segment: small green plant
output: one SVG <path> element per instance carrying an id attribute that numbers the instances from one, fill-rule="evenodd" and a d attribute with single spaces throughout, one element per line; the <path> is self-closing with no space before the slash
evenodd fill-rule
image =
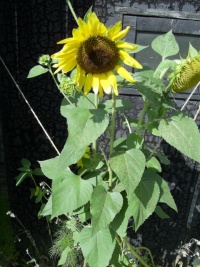
<path id="1" fill-rule="evenodd" d="M 158 37 L 151 44 L 152 50 L 161 56 L 161 62 L 155 70 L 145 69 L 130 55 L 138 52 L 142 53 L 144 47 L 126 42 L 124 38 L 129 31 L 129 27 L 123 30 L 121 22 L 107 28 L 90 9 L 83 20 L 76 17 L 69 1 L 67 1 L 78 24 L 78 28 L 73 30 L 71 38 L 66 38 L 58 43 L 65 44 L 61 51 L 51 56 L 45 55 L 39 60 L 40 64 L 30 70 L 28 78 L 32 78 L 45 73 L 50 73 L 64 98 L 61 104 L 61 115 L 65 117 L 67 122 L 68 138 L 61 152 L 56 149 L 56 157 L 39 162 L 43 174 L 50 180 L 51 188 L 47 191 L 38 188 L 37 184 L 31 194 L 36 196 L 36 202 L 46 199 L 47 203 L 41 207 L 40 216 L 49 216 L 51 221 L 64 216 L 65 222 L 57 233 L 51 250 L 51 255 L 60 257 L 58 265 L 65 266 L 76 266 L 79 254 L 83 256 L 83 266 L 99 267 L 114 266 L 155 266 L 153 258 L 149 249 L 142 247 L 134 247 L 127 237 L 127 229 L 130 218 L 133 218 L 132 230 L 137 231 L 144 222 L 154 212 L 163 219 L 169 216 L 160 208 L 163 202 L 176 212 L 177 208 L 166 181 L 161 176 L 162 164 L 169 164 L 169 161 L 160 148 L 161 141 L 164 140 L 185 155 L 196 161 L 200 162 L 200 136 L 198 128 L 194 120 L 181 110 L 176 110 L 170 96 L 176 91 L 181 92 L 191 86 L 197 85 L 200 79 L 195 76 L 195 84 L 190 83 L 194 72 L 199 74 L 199 54 L 195 48 L 190 45 L 189 50 L 189 58 L 180 64 L 168 58 L 175 55 L 179 52 L 179 46 L 172 31 Z M 134 107 L 132 102 L 123 100 L 117 98 L 122 85 L 127 85 L 131 89 L 133 85 L 141 95 L 143 102 L 143 108 L 137 118 L 129 118 L 124 112 Z M 21 174 L 17 177 L 17 186 L 28 176 L 34 181 L 33 175 L 37 175 L 38 171 L 30 169 L 30 161 L 22 160 Z M 127 136 L 116 138 L 115 131 L 116 112 L 124 117 L 128 132 Z M 109 137 L 110 143 L 106 150 L 102 148 L 99 138 L 105 134 Z M 154 136 L 158 139 L 158 143 L 153 147 L 146 142 L 146 134 Z M 123 67 L 122 63 L 139 70 L 132 74 Z M 110 99 L 103 98 L 104 95 L 111 95 Z M 54 74 L 52 68 L 56 68 Z M 75 164 L 77 168 L 73 172 Z M 183 75 L 186 70 L 187 76 Z M 192 64 L 192 68 L 187 66 Z"/>

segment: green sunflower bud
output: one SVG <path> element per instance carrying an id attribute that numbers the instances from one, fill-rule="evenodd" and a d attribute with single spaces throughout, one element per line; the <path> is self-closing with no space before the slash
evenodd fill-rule
<path id="1" fill-rule="evenodd" d="M 72 96 L 74 92 L 75 88 L 75 85 L 71 79 L 64 74 L 62 74 L 60 78 L 60 83 L 59 88 L 62 93 L 68 95 L 68 96 Z"/>
<path id="2" fill-rule="evenodd" d="M 196 85 L 200 82 L 200 53 L 199 53 L 193 57 L 189 56 L 184 60 L 182 60 L 180 64 L 178 64 L 173 73 L 169 75 L 170 79 L 169 87 L 171 88 L 172 92 L 176 92 L 177 93 L 182 92 L 188 90 Z"/>
<path id="3" fill-rule="evenodd" d="M 40 56 L 38 61 L 40 65 L 47 66 L 50 62 L 51 59 L 49 55 L 42 55 L 41 58 Z"/>

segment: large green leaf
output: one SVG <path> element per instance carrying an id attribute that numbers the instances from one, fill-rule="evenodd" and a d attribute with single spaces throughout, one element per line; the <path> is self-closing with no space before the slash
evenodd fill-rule
<path id="1" fill-rule="evenodd" d="M 163 35 L 159 35 L 158 37 L 153 40 L 151 45 L 153 50 L 162 56 L 162 60 L 163 60 L 167 57 L 175 55 L 179 52 L 179 47 L 173 34 L 171 30 L 169 32 Z"/>
<path id="2" fill-rule="evenodd" d="M 128 202 L 126 194 L 124 192 L 122 193 L 123 197 L 123 206 L 120 211 L 115 217 L 113 221 L 111 223 L 111 228 L 122 238 L 126 235 L 127 227 L 129 220 L 132 215 L 130 205 L 129 207 Z"/>
<path id="3" fill-rule="evenodd" d="M 116 110 L 122 112 L 131 108 L 133 108 L 133 103 L 129 101 L 122 99 L 117 99 L 116 102 Z M 104 109 L 109 112 L 113 111 L 112 110 L 112 100 L 104 100 L 106 101 L 102 101 L 99 105 L 100 108 Z"/>
<path id="4" fill-rule="evenodd" d="M 68 170 L 67 172 L 66 170 L 66 175 L 63 175 L 58 178 L 54 179 L 52 183 L 52 218 L 72 211 L 86 204 L 90 199 L 92 192 L 93 188 L 91 184 L 75 174 Z"/>
<path id="5" fill-rule="evenodd" d="M 75 107 L 77 108 L 68 108 L 63 111 L 63 115 L 67 118 L 68 128 L 69 135 L 66 143 L 61 153 L 59 163 L 59 168 L 63 169 L 65 167 L 77 162 L 84 153 L 88 145 L 95 141 L 101 134 L 103 134 L 107 127 L 109 122 L 109 118 L 108 113 L 104 110 L 91 110 L 83 108 Z"/>
<path id="6" fill-rule="evenodd" d="M 41 216 L 47 216 L 52 214 L 52 195 L 51 195 L 48 200 L 44 207 L 40 213 Z"/>
<path id="7" fill-rule="evenodd" d="M 135 83 L 138 91 L 147 99 L 152 101 L 155 103 L 156 102 L 160 103 L 160 99 L 161 99 L 163 93 L 163 89 L 165 88 L 163 83 L 161 80 L 154 77 L 154 72 L 155 71 L 147 69 L 149 70 L 142 70 L 135 73 L 134 78 L 135 78 L 137 82 Z"/>
<path id="8" fill-rule="evenodd" d="M 174 69 L 175 68 L 177 64 L 174 61 L 166 59 L 166 60 L 161 61 L 161 62 L 156 69 L 154 75 L 155 78 L 159 78 L 162 79 L 162 78 L 167 71 L 167 70 L 172 69 Z"/>
<path id="9" fill-rule="evenodd" d="M 95 187 L 92 196 L 91 210 L 92 216 L 92 228 L 93 234 L 103 229 L 108 226 L 122 207 L 123 203 L 123 199 L 121 194 L 118 192 L 107 192 L 103 185 L 99 185 Z"/>
<path id="10" fill-rule="evenodd" d="M 105 228 L 93 235 L 91 227 L 84 227 L 80 234 L 80 244 L 83 254 L 83 255 L 90 267 L 105 267 L 109 265 L 109 262 L 112 256 L 115 246 L 115 238 L 114 234 L 109 228 Z"/>
<path id="11" fill-rule="evenodd" d="M 162 119 L 159 126 L 159 131 L 161 135 L 170 145 L 174 147 L 182 153 L 194 160 L 200 162 L 200 136 L 198 128 L 196 124 L 193 120 L 193 119 L 181 112 L 175 112 L 171 117 L 166 119 Z"/>
<path id="12" fill-rule="evenodd" d="M 79 107 L 87 109 L 94 109 L 95 107 L 94 102 L 95 104 L 95 94 L 90 93 L 85 96 L 81 95 L 78 91 L 71 97 L 69 95 L 69 99 L 72 104 L 74 104 L 74 106 L 73 108 L 77 107 Z M 61 113 L 65 118 L 65 111 L 70 108 L 72 108 L 70 103 L 64 98 L 61 104 Z"/>
<path id="13" fill-rule="evenodd" d="M 128 195 L 128 196 L 132 194 L 139 183 L 143 174 L 145 166 L 145 157 L 143 153 L 140 150 L 136 149 L 130 149 L 125 152 L 113 153 L 111 158 L 110 160 L 110 164 L 112 169 L 116 174 L 122 183 Z"/>
<path id="14" fill-rule="evenodd" d="M 160 195 L 159 202 L 161 202 L 166 204 L 170 207 L 176 211 L 177 211 L 177 207 L 175 202 L 170 192 L 169 186 L 168 185 L 166 181 L 160 176 L 156 173 L 152 173 L 152 175 L 155 179 L 159 186 L 160 190 Z"/>
<path id="15" fill-rule="evenodd" d="M 42 171 L 44 175 L 50 179 L 55 179 L 56 177 L 60 177 L 60 173 L 61 171 L 62 170 L 58 169 L 59 157 L 58 155 L 57 157 L 42 161 L 39 161 L 40 166 Z"/>
<path id="16" fill-rule="evenodd" d="M 140 182 L 135 191 L 129 198 L 129 204 L 131 208 L 134 219 L 135 230 L 137 230 L 143 223 L 154 211 L 159 200 L 160 192 L 159 187 L 157 183 L 152 175 L 149 175 L 149 172 L 145 171 L 141 181 Z"/>

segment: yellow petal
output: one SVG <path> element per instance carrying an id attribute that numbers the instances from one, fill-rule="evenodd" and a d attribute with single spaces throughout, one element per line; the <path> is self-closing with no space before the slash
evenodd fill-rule
<path id="1" fill-rule="evenodd" d="M 116 77 L 112 71 L 110 71 L 106 74 L 108 75 L 108 79 L 113 88 L 115 95 L 119 96 L 118 95 L 117 82 Z"/>
<path id="2" fill-rule="evenodd" d="M 125 29 L 121 31 L 116 35 L 114 36 L 112 40 L 115 41 L 122 39 L 126 36 L 130 28 L 130 26 L 127 26 L 126 29 Z"/>
<path id="3" fill-rule="evenodd" d="M 71 61 L 67 62 L 64 66 L 62 71 L 65 73 L 69 72 L 70 71 L 74 68 L 76 64 L 76 60 L 74 59 Z"/>
<path id="4" fill-rule="evenodd" d="M 81 42 L 85 40 L 85 38 L 84 34 L 80 31 L 78 30 L 80 29 L 73 29 L 72 32 L 73 38 L 74 38 L 79 42 Z"/>
<path id="5" fill-rule="evenodd" d="M 117 65 L 115 68 L 118 74 L 128 81 L 131 82 L 135 82 L 135 80 L 132 76 L 126 69 L 121 66 Z"/>
<path id="6" fill-rule="evenodd" d="M 74 39 L 72 38 L 66 38 L 60 41 L 56 43 L 58 44 L 60 44 L 67 43 L 70 39 Z"/>
<path id="7" fill-rule="evenodd" d="M 133 50 L 137 49 L 138 46 L 137 45 L 126 42 L 120 41 L 122 42 L 117 42 L 116 44 L 117 48 L 122 49 L 126 49 Z"/>
<path id="8" fill-rule="evenodd" d="M 103 89 L 100 83 L 99 88 L 99 97 L 102 98 L 103 96 Z"/>
<path id="9" fill-rule="evenodd" d="M 70 60 L 75 59 L 77 49 L 69 51 L 69 53 L 67 52 L 60 52 L 56 53 L 51 56 L 53 59 L 58 59 L 68 61 L 72 61 Z"/>
<path id="10" fill-rule="evenodd" d="M 126 52 L 122 50 L 119 50 L 119 53 L 120 57 L 124 62 L 126 64 L 132 67 L 141 69 L 142 67 L 140 63 L 132 57 Z"/>
<path id="11" fill-rule="evenodd" d="M 92 78 L 93 78 L 91 73 L 88 73 L 85 80 L 84 88 L 84 92 L 85 96 L 91 89 L 92 85 Z"/>
<path id="12" fill-rule="evenodd" d="M 90 32 L 88 30 L 88 25 L 80 18 L 78 18 L 78 22 L 79 28 L 78 30 L 81 34 L 82 35 L 86 38 L 88 38 L 90 36 Z"/>
<path id="13" fill-rule="evenodd" d="M 98 94 L 100 84 L 99 79 L 99 75 L 98 74 L 94 74 L 93 77 L 92 85 L 94 93 L 97 94 Z"/>
<path id="14" fill-rule="evenodd" d="M 77 85 L 77 86 L 80 91 L 85 83 L 85 72 L 78 64 L 77 66 L 77 70 L 76 77 L 75 75 L 74 81 Z"/>
<path id="15" fill-rule="evenodd" d="M 118 22 L 113 26 L 108 29 L 107 33 L 107 37 L 112 40 L 112 38 L 116 36 L 120 31 L 122 27 L 122 22 L 120 21 Z"/>
<path id="16" fill-rule="evenodd" d="M 100 74 L 100 83 L 103 88 L 103 89 L 106 94 L 110 94 L 111 92 L 111 86 L 105 73 L 101 73 L 103 74 Z"/>

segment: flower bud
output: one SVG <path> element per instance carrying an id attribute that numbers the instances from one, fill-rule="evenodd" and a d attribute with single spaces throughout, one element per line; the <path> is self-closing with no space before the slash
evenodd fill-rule
<path id="1" fill-rule="evenodd" d="M 50 62 L 51 59 L 49 55 L 41 55 L 43 56 L 39 57 L 38 61 L 40 65 L 47 66 Z"/>
<path id="2" fill-rule="evenodd" d="M 200 53 L 193 57 L 189 56 L 184 60 L 183 59 L 179 65 L 178 63 L 173 73 L 168 76 L 171 78 L 169 85 L 172 91 L 177 93 L 182 92 L 188 90 L 196 85 L 200 82 Z"/>

